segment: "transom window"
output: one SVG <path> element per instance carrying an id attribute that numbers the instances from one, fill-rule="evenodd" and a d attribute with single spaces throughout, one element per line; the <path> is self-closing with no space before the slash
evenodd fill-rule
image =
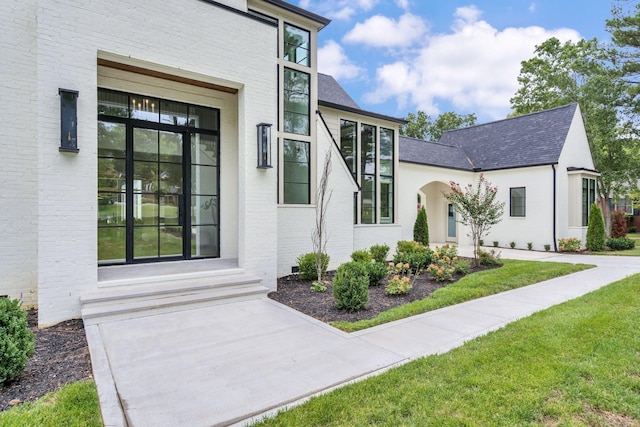
<path id="1" fill-rule="evenodd" d="M 311 66 L 310 59 L 310 32 L 287 23 L 284 23 L 284 59 L 297 64 L 309 67 Z"/>
<path id="2" fill-rule="evenodd" d="M 510 217 L 526 217 L 526 187 L 517 187 L 515 188 L 510 188 Z"/>

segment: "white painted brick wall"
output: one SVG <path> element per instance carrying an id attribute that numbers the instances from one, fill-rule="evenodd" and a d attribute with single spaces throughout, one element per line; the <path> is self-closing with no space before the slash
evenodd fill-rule
<path id="1" fill-rule="evenodd" d="M 34 306 L 37 302 L 37 233 L 38 229 L 37 208 L 38 199 L 37 178 L 37 144 L 36 131 L 38 119 L 35 109 L 36 101 L 36 69 L 35 65 L 36 43 L 36 22 L 35 17 L 36 5 L 34 1 L 2 1 L 0 5 L 0 50 L 2 57 L 0 64 L 0 116 L 4 124 L 0 128 L 0 157 L 2 164 L 0 171 L 0 182 L 2 186 L 0 193 L 0 295 L 8 295 L 12 298 L 22 298 L 24 306 Z"/>
<path id="2" fill-rule="evenodd" d="M 275 282 L 276 262 L 276 171 L 258 171 L 255 167 L 256 124 L 263 121 L 276 122 L 276 28 L 196 0 L 170 1 L 151 0 L 140 3 L 60 0 L 56 1 L 14 1 L 1 2 L 3 36 L 0 42 L 3 54 L 2 78 L 12 89 L 10 103 L 2 102 L 5 121 L 17 124 L 1 130 L 3 159 L 15 158 L 16 169 L 3 169 L 2 181 L 11 183 L 11 190 L 2 193 L 3 205 L 13 207 L 3 210 L 0 219 L 3 242 L 0 254 L 3 277 L 18 277 L 10 292 L 31 290 L 37 278 L 40 323 L 44 325 L 79 316 L 79 296 L 95 287 L 97 282 L 96 197 L 96 89 L 98 52 L 103 51 L 239 83 L 238 105 L 239 117 L 239 238 L 248 240 L 238 248 L 240 261 L 248 270 Z M 59 87 L 78 90 L 79 154 L 59 153 Z"/>

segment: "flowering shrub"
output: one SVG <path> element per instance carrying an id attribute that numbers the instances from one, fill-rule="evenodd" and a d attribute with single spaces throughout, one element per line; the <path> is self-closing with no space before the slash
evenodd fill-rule
<path id="1" fill-rule="evenodd" d="M 408 293 L 412 287 L 412 270 L 409 263 L 395 263 L 391 262 L 388 264 L 389 268 L 389 272 L 393 275 L 385 288 L 385 292 L 389 295 L 399 295 Z"/>
<path id="2" fill-rule="evenodd" d="M 563 238 L 558 240 L 559 247 L 558 248 L 560 252 L 579 252 L 581 248 L 581 240 L 577 238 Z"/>
<path id="3" fill-rule="evenodd" d="M 491 266 L 498 266 L 503 264 L 499 260 L 501 253 L 493 249 L 489 251 L 479 250 L 478 253 L 478 261 L 480 265 Z"/>
<path id="4" fill-rule="evenodd" d="M 430 264 L 427 270 L 432 276 L 436 281 L 444 281 L 451 280 L 456 267 L 445 261 L 441 260 L 440 261 Z"/>
<path id="5" fill-rule="evenodd" d="M 413 274 L 417 274 L 432 262 L 432 251 L 426 246 L 414 241 L 399 241 L 397 245 L 396 252 L 393 259 L 394 264 L 400 263 L 404 264 L 408 263 L 410 266 Z"/>

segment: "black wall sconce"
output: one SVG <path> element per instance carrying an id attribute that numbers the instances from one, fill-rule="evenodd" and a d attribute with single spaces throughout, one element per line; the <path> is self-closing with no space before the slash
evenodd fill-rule
<path id="1" fill-rule="evenodd" d="M 61 144 L 58 151 L 79 153 L 77 142 L 77 100 L 79 92 L 77 91 L 59 88 L 60 102 Z"/>
<path id="2" fill-rule="evenodd" d="M 257 126 L 257 168 L 263 169 L 272 167 L 271 162 L 271 124 L 263 123 L 259 123 Z"/>

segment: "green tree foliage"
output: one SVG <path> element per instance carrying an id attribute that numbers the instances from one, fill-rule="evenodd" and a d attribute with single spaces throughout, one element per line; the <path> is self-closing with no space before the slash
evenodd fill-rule
<path id="1" fill-rule="evenodd" d="M 481 174 L 476 185 L 468 184 L 463 190 L 458 183 L 450 182 L 450 192 L 444 194 L 445 198 L 456 207 L 459 217 L 459 222 L 471 229 L 469 234 L 473 241 L 474 247 L 474 261 L 477 261 L 478 253 L 480 245 L 480 239 L 487 234 L 492 226 L 500 222 L 503 212 L 505 203 L 496 201 L 497 187 L 493 187 L 489 181 Z"/>
<path id="2" fill-rule="evenodd" d="M 28 326 L 26 318 L 26 312 L 20 308 L 21 302 L 18 300 L 12 300 L 8 298 L 0 298 L 0 386 L 21 374 L 26 367 L 28 359 L 32 356 L 34 352 L 35 338 Z"/>
<path id="3" fill-rule="evenodd" d="M 636 0 L 616 0 L 612 9 L 612 18 L 606 21 L 607 31 L 612 35 L 612 41 L 615 47 L 612 51 L 613 55 L 613 59 L 620 69 L 624 78 L 630 83 L 630 94 L 632 98 L 632 108 L 637 112 L 640 108 L 640 37 L 637 36 L 640 32 L 640 3 Z"/>
<path id="4" fill-rule="evenodd" d="M 446 130 L 458 129 L 475 125 L 477 119 L 474 113 L 463 115 L 452 112 L 446 112 L 441 114 L 434 120 L 423 111 L 419 111 L 415 114 L 410 112 L 405 119 L 409 122 L 400 128 L 400 134 L 406 136 L 431 141 L 438 141 Z"/>
<path id="5" fill-rule="evenodd" d="M 586 238 L 586 248 L 590 251 L 603 251 L 605 248 L 605 228 L 602 213 L 598 206 L 594 203 L 592 203 L 590 212 Z"/>
<path id="6" fill-rule="evenodd" d="M 629 102 L 629 83 L 621 77 L 621 72 L 613 64 L 608 50 L 595 39 L 561 43 L 557 38 L 551 38 L 536 47 L 534 58 L 522 62 L 518 80 L 520 87 L 511 100 L 514 115 L 521 115 L 578 102 L 585 119 L 585 126 L 595 166 L 601 173 L 597 186 L 599 198 L 608 224 L 610 216 L 607 207 L 609 197 L 623 196 L 640 176 L 640 144 L 632 121 L 625 107 Z"/>
<path id="7" fill-rule="evenodd" d="M 429 246 L 429 233 L 427 215 L 424 205 L 419 211 L 416 220 L 414 224 L 413 233 L 413 237 L 414 241 L 418 242 L 426 246 Z"/>

